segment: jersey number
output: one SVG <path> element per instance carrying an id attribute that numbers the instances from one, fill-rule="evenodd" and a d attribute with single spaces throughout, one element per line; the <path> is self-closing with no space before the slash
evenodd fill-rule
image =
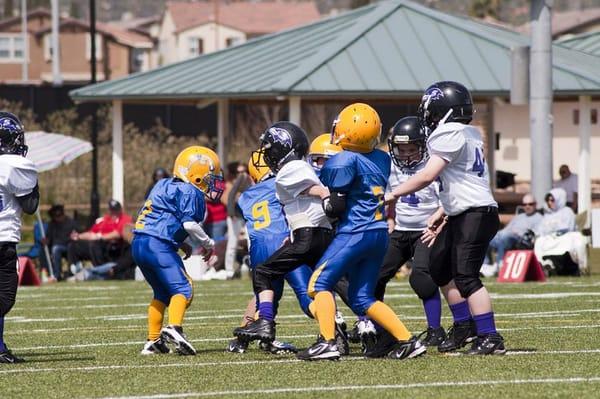
<path id="1" fill-rule="evenodd" d="M 472 171 L 477 173 L 478 176 L 481 177 L 483 176 L 485 169 L 485 159 L 483 156 L 483 150 L 479 148 L 475 148 L 475 160 L 472 167 Z"/>
<path id="2" fill-rule="evenodd" d="M 253 205 L 252 210 L 252 215 L 255 220 L 254 225 L 254 229 L 257 230 L 263 229 L 267 227 L 271 224 L 271 219 L 268 206 L 268 201 L 262 201 Z"/>
<path id="3" fill-rule="evenodd" d="M 409 195 L 401 197 L 401 202 L 407 204 L 411 207 L 418 207 L 418 205 L 420 202 L 419 198 L 413 193 Z"/>
<path id="4" fill-rule="evenodd" d="M 372 193 L 377 197 L 378 203 L 375 213 L 374 220 L 378 221 L 383 219 L 384 209 L 384 191 L 383 187 L 379 186 L 372 186 Z"/>
<path id="5" fill-rule="evenodd" d="M 139 214 L 135 224 L 135 229 L 143 229 L 145 225 L 144 218 L 145 220 L 146 215 L 152 212 L 152 202 L 151 200 L 147 200 Z"/>

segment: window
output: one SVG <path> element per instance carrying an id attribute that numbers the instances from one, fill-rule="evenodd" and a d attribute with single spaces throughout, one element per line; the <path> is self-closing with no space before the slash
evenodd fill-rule
<path id="1" fill-rule="evenodd" d="M 96 34 L 96 38 L 95 42 L 96 48 L 96 60 L 98 61 L 102 59 L 102 35 L 98 34 Z M 86 33 L 86 58 L 87 60 L 91 60 L 91 35 L 88 33 Z"/>
<path id="2" fill-rule="evenodd" d="M 0 34 L 0 60 L 5 61 L 19 61 L 23 60 L 24 54 L 23 38 L 22 38 L 21 34 Z"/>
<path id="3" fill-rule="evenodd" d="M 203 39 L 196 37 L 192 37 L 188 38 L 188 56 L 193 57 L 204 53 L 203 44 Z"/>
<path id="4" fill-rule="evenodd" d="M 229 47 L 237 45 L 242 43 L 243 40 L 241 38 L 237 37 L 230 37 L 226 39 L 226 47 Z"/>
<path id="5" fill-rule="evenodd" d="M 50 61 L 52 57 L 53 52 L 52 43 L 52 34 L 48 34 L 44 36 L 44 58 L 46 61 Z"/>

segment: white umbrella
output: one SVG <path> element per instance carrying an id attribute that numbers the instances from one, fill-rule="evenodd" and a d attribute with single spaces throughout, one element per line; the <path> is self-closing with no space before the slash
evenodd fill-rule
<path id="1" fill-rule="evenodd" d="M 39 172 L 51 170 L 68 163 L 80 156 L 91 151 L 93 147 L 90 142 L 73 137 L 55 133 L 37 132 L 25 132 L 25 143 L 29 148 L 27 156 L 36 166 Z M 47 245 L 43 244 L 44 252 L 49 266 L 48 271 L 50 276 L 54 278 L 51 257 Z M 41 230 L 42 237 L 45 238 L 45 232 L 43 228 L 43 223 L 40 212 L 38 207 L 36 214 Z"/>

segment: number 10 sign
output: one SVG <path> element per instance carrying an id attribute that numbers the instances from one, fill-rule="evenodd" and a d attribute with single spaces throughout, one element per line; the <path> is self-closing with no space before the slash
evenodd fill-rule
<path id="1" fill-rule="evenodd" d="M 540 264 L 534 254 L 533 250 L 514 250 L 506 252 L 506 253 L 503 259 L 503 264 L 499 272 L 497 280 L 499 282 L 504 282 L 545 281 L 546 277 Z"/>

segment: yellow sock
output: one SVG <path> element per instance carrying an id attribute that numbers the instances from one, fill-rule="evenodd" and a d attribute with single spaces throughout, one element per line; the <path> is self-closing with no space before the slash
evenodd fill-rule
<path id="1" fill-rule="evenodd" d="M 159 338 L 162 327 L 164 314 L 166 306 L 163 302 L 153 299 L 150 304 L 148 310 L 148 339 L 153 341 Z"/>
<path id="2" fill-rule="evenodd" d="M 325 291 L 319 291 L 315 296 L 314 302 L 321 335 L 327 340 L 331 340 L 335 338 L 335 315 L 336 309 L 334 297 L 331 292 Z"/>
<path id="3" fill-rule="evenodd" d="M 175 294 L 177 295 L 172 296 L 170 301 L 169 308 L 169 325 L 182 326 L 184 316 L 188 301 L 184 295 L 180 294 Z"/>
<path id="4" fill-rule="evenodd" d="M 374 321 L 384 328 L 397 339 L 403 341 L 409 340 L 412 335 L 389 306 L 380 301 L 376 301 L 367 311 L 367 315 Z"/>

